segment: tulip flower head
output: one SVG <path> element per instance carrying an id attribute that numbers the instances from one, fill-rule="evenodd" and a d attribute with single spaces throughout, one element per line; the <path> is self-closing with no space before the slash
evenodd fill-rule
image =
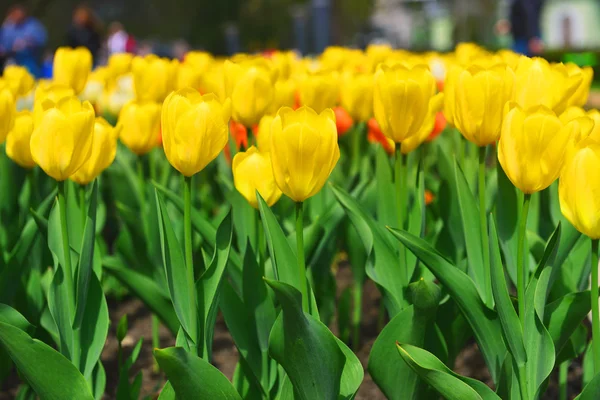
<path id="1" fill-rule="evenodd" d="M 122 109 L 119 115 L 118 125 L 121 125 L 120 130 L 120 140 L 132 151 L 138 155 L 142 155 L 148 153 L 152 148 L 156 147 L 161 124 L 161 105 L 153 102 L 147 102 L 129 101 Z"/>
<path id="2" fill-rule="evenodd" d="M 345 73 L 342 79 L 341 92 L 341 104 L 355 121 L 362 122 L 367 122 L 373 113 L 373 74 L 349 73 Z"/>
<path id="3" fill-rule="evenodd" d="M 258 209 L 258 203 L 256 193 L 258 191 L 269 207 L 276 203 L 283 194 L 275 182 L 271 162 L 271 154 L 262 152 L 252 145 L 246 152 L 239 152 L 233 157 L 232 169 L 234 180 L 234 184 L 239 193 L 255 208 Z"/>
<path id="4" fill-rule="evenodd" d="M 20 166 L 24 168 L 33 168 L 36 164 L 31 155 L 30 142 L 31 136 L 33 132 L 33 117 L 31 112 L 27 110 L 16 113 L 16 116 L 13 129 L 9 133 L 6 140 L 6 152 L 7 156 Z"/>
<path id="5" fill-rule="evenodd" d="M 266 115 L 261 118 L 256 133 L 257 142 L 258 148 L 261 153 L 265 153 L 270 152 L 271 136 L 271 126 L 274 116 Z"/>
<path id="6" fill-rule="evenodd" d="M 401 64 L 390 66 L 384 64 L 379 66 L 375 76 L 374 103 L 374 115 L 384 135 L 395 142 L 400 143 L 419 132 L 429 114 L 430 104 L 435 94 L 436 86 L 435 80 L 428 67 L 423 65 L 417 65 L 413 67 L 408 67 Z"/>
<path id="7" fill-rule="evenodd" d="M 162 129 L 163 145 L 166 156 L 172 166 L 184 175 L 189 177 L 199 172 L 218 156 L 228 142 L 228 124 L 231 113 L 231 106 L 228 98 L 222 104 L 214 94 L 201 95 L 198 91 L 191 88 L 185 88 L 172 93 L 165 100 L 162 111 Z"/>
<path id="8" fill-rule="evenodd" d="M 14 65 L 10 65 L 5 67 L 2 78 L 5 81 L 12 92 L 14 97 L 17 98 L 25 95 L 29 93 L 33 88 L 35 84 L 34 77 L 30 74 L 26 68 L 20 66 Z"/>
<path id="9" fill-rule="evenodd" d="M 571 97 L 568 101 L 569 106 L 570 105 L 582 107 L 586 104 L 589 96 L 590 88 L 593 77 L 593 70 L 590 66 L 581 68 L 575 64 L 569 63 L 565 65 L 568 74 L 568 76 L 577 78 L 580 74 L 582 78 L 581 82 Z"/>
<path id="10" fill-rule="evenodd" d="M 62 98 L 57 102 L 47 99 L 41 103 L 41 115 L 38 120 L 34 120 L 34 129 L 30 141 L 31 154 L 33 159 L 44 171 L 48 175 L 58 181 L 64 181 L 74 174 L 88 159 L 92 150 L 94 121 L 94 110 L 91 104 L 86 101 L 82 103 L 74 96 Z"/>
<path id="11" fill-rule="evenodd" d="M 177 60 L 171 60 L 153 55 L 148 55 L 144 57 L 135 57 L 132 62 L 131 69 L 133 76 L 135 94 L 138 101 L 143 102 L 162 102 L 166 97 L 176 86 L 179 63 Z"/>
<path id="12" fill-rule="evenodd" d="M 437 93 L 429 103 L 429 109 L 426 117 L 418 133 L 410 137 L 401 143 L 401 151 L 403 154 L 407 154 L 418 148 L 422 143 L 428 139 L 434 129 L 437 119 L 437 115 L 441 110 L 443 106 L 444 94 L 442 93 Z"/>
<path id="13" fill-rule="evenodd" d="M 302 107 L 295 111 L 290 108 L 285 107 L 280 109 L 271 126 L 271 156 L 275 181 L 282 192 L 296 202 L 301 202 L 319 192 L 333 170 L 340 156 L 334 112 L 329 108 L 318 114 L 310 107 Z"/>
<path id="14" fill-rule="evenodd" d="M 15 101 L 12 93 L 8 87 L 4 85 L 0 84 L 0 144 L 3 143 L 6 138 L 6 135 L 12 130 L 14 123 L 16 111 L 15 105 Z"/>
<path id="15" fill-rule="evenodd" d="M 315 112 L 319 113 L 326 109 L 335 107 L 339 102 L 340 93 L 339 80 L 339 76 L 337 72 L 324 70 L 315 72 L 308 72 L 299 79 L 298 87 L 300 100 L 300 105 L 312 108 Z"/>
<path id="16" fill-rule="evenodd" d="M 525 110 L 515 104 L 509 104 L 510 111 L 505 115 L 498 147 L 498 159 L 507 176 L 516 187 L 526 194 L 531 194 L 545 189 L 557 179 L 560 173 L 568 146 L 575 136 L 586 130 L 591 131 L 593 124 L 589 118 L 583 117 L 565 124 L 556 115 L 553 111 L 544 106 L 536 106 Z"/>
<path id="17" fill-rule="evenodd" d="M 85 87 L 89 75 L 92 67 L 92 56 L 89 50 L 84 47 L 71 48 L 67 47 L 62 47 L 57 49 L 54 57 L 53 72 L 53 76 L 54 82 L 60 84 L 68 86 L 72 88 L 76 94 L 81 93 Z"/>
<path id="18" fill-rule="evenodd" d="M 593 239 L 600 239 L 600 143 L 587 139 L 578 145 L 574 155 L 566 164 L 559 179 L 559 199 L 562 214 L 577 230 Z"/>
<path id="19" fill-rule="evenodd" d="M 111 165 L 115 158 L 117 147 L 117 140 L 119 136 L 120 125 L 113 127 L 102 117 L 97 117 L 95 121 L 92 148 L 90 156 L 84 164 L 71 177 L 72 180 L 81 185 L 85 185 L 91 182 L 107 168 Z"/>

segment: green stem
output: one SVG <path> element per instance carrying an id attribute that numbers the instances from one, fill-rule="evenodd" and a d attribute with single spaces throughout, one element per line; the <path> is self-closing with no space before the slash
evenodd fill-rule
<path id="1" fill-rule="evenodd" d="M 566 362 L 561 363 L 559 367 L 559 400 L 567 400 L 568 390 L 568 375 L 569 361 L 564 361 Z"/>
<path id="2" fill-rule="evenodd" d="M 265 398 L 268 400 L 270 399 L 269 390 L 269 363 L 268 350 L 267 352 L 266 350 L 262 352 L 262 357 L 261 380 L 261 384 L 266 394 Z"/>
<path id="3" fill-rule="evenodd" d="M 193 260 L 192 243 L 191 206 L 191 197 L 192 177 L 185 176 L 184 179 L 184 242 L 185 252 L 186 274 L 188 288 L 189 306 L 192 315 L 191 324 L 191 332 L 195 333 L 197 337 L 191 338 L 195 341 L 201 340 L 204 345 L 204 332 L 198 332 L 198 316 L 196 292 Z M 197 353 L 198 347 L 203 349 L 205 345 L 197 346 L 190 342 L 191 353 Z M 204 357 L 207 357 L 207 354 L 200 354 Z"/>
<path id="4" fill-rule="evenodd" d="M 361 145 L 361 140 L 365 130 L 366 125 L 363 121 L 355 126 L 349 134 L 351 135 L 351 164 L 350 177 L 354 177 L 358 173 L 360 169 Z"/>
<path id="5" fill-rule="evenodd" d="M 145 180 L 144 173 L 143 162 L 142 158 L 138 156 L 137 161 L 137 171 L 139 184 L 140 194 L 140 212 L 142 216 L 144 215 L 145 201 Z"/>
<path id="6" fill-rule="evenodd" d="M 72 265 L 71 260 L 67 219 L 66 196 L 66 181 L 58 181 L 58 199 L 60 215 L 61 231 L 63 251 L 64 261 L 64 281 L 69 300 L 68 304 L 69 308 L 69 315 L 73 316 L 75 312 L 75 297 Z"/>
<path id="7" fill-rule="evenodd" d="M 84 185 L 79 185 L 78 189 L 79 195 L 79 204 L 83 227 L 85 225 L 87 215 L 86 208 L 86 186 Z"/>
<path id="8" fill-rule="evenodd" d="M 296 231 L 297 253 L 300 282 L 300 289 L 302 296 L 302 302 L 304 312 L 309 312 L 309 303 L 307 285 L 305 260 L 304 253 L 303 226 L 303 202 L 296 202 Z"/>
<path id="9" fill-rule="evenodd" d="M 398 227 L 401 231 L 405 229 L 406 214 L 407 208 L 406 202 L 407 184 L 407 175 L 406 156 L 401 151 L 401 144 L 397 142 L 395 153 L 395 174 L 394 178 L 396 187 L 398 222 Z M 404 245 L 400 244 L 400 267 L 405 279 L 411 279 L 409 278 L 406 266 L 406 250 Z"/>
<path id="10" fill-rule="evenodd" d="M 459 164 L 464 170 L 465 166 L 465 144 L 462 136 L 459 132 L 458 137 L 458 156 Z"/>
<path id="11" fill-rule="evenodd" d="M 517 261 L 517 286 L 518 302 L 519 316 L 523 332 L 525 332 L 525 291 L 527 283 L 528 273 L 528 269 L 525 262 L 527 255 L 525 250 L 526 246 L 526 236 L 527 220 L 531 196 L 530 194 L 525 194 L 523 204 L 520 221 L 519 222 Z"/>
<path id="12" fill-rule="evenodd" d="M 592 337 L 594 368 L 595 375 L 600 372 L 600 316 L 598 299 L 599 295 L 598 278 L 598 257 L 599 239 L 592 239 L 591 277 L 591 298 L 592 320 Z"/>
<path id="13" fill-rule="evenodd" d="M 159 331 L 160 321 L 158 317 L 154 314 L 152 314 L 152 345 L 154 349 L 156 349 L 160 347 L 160 340 Z M 159 371 L 159 366 L 155 359 L 153 369 L 154 373 Z"/>
<path id="14" fill-rule="evenodd" d="M 362 283 L 355 280 L 354 284 L 353 297 L 353 308 L 352 327 L 353 331 L 352 336 L 352 346 L 354 351 L 357 351 L 360 347 L 360 325 L 362 314 L 362 298 L 363 292 Z"/>
<path id="15" fill-rule="evenodd" d="M 491 274 L 489 250 L 489 244 L 486 209 L 486 185 L 485 181 L 486 173 L 486 154 L 487 146 L 479 147 L 479 180 L 478 184 L 479 198 L 479 207 L 480 227 L 482 243 L 484 278 L 486 293 L 490 294 L 486 300 L 490 305 L 492 300 L 491 295 L 492 292 L 491 287 Z"/>
<path id="16" fill-rule="evenodd" d="M 259 266 L 264 269 L 264 263 L 266 260 L 266 243 L 263 229 L 262 220 L 260 216 L 260 213 L 257 209 L 257 236 L 258 234 L 257 240 L 258 254 Z"/>
<path id="17" fill-rule="evenodd" d="M 31 168 L 27 173 L 27 179 L 29 183 L 30 189 L 30 191 L 29 206 L 33 208 L 37 203 L 38 199 L 37 186 L 35 178 L 35 168 Z"/>
<path id="18" fill-rule="evenodd" d="M 156 177 L 156 160 L 152 151 L 148 153 L 150 177 L 152 181 L 155 181 Z"/>

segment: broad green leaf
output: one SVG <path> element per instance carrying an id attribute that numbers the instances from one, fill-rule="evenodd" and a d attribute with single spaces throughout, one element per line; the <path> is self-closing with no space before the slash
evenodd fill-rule
<path id="1" fill-rule="evenodd" d="M 476 339 L 493 379 L 497 382 L 502 364 L 505 357 L 506 349 L 502 335 L 502 328 L 496 312 L 487 308 L 483 302 L 472 280 L 463 272 L 448 261 L 429 244 L 422 239 L 416 237 L 406 232 L 389 228 L 393 235 L 407 246 L 429 269 L 442 284 L 461 310 L 473 330 Z"/>
<path id="2" fill-rule="evenodd" d="M 74 365 L 65 357 L 44 343 L 32 338 L 19 328 L 0 322 L 0 343 L 8 353 L 20 372 L 42 400 L 59 400 L 70 399 L 93 400 L 94 398 L 84 378 Z"/>
<path id="3" fill-rule="evenodd" d="M 299 399 L 345 399 L 353 398 L 362 380 L 362 368 L 356 356 L 339 341 L 334 336 L 327 327 L 313 317 L 302 311 L 300 292 L 291 286 L 277 281 L 265 280 L 273 289 L 282 307 L 282 312 L 276 321 L 271 332 L 269 343 L 269 352 L 276 361 L 282 365 L 293 385 Z"/>
<path id="4" fill-rule="evenodd" d="M 88 285 L 88 291 L 85 309 L 82 313 L 82 319 L 79 330 L 79 344 L 81 351 L 80 369 L 86 379 L 91 379 L 91 375 L 99 359 L 105 344 L 108 332 L 109 324 L 109 316 L 107 303 L 99 281 L 95 274 L 91 273 Z"/>
<path id="5" fill-rule="evenodd" d="M 575 400 L 596 400 L 600 398 L 600 373 L 595 375 L 593 379 L 584 387 L 582 393 L 575 398 Z"/>
<path id="6" fill-rule="evenodd" d="M 0 304 L 0 322 L 8 324 L 16 327 L 24 331 L 32 332 L 34 328 L 27 320 L 22 314 L 13 308 L 5 304 Z"/>
<path id="7" fill-rule="evenodd" d="M 367 273 L 371 279 L 384 289 L 386 307 L 391 317 L 395 316 L 399 312 L 408 304 L 404 296 L 404 290 L 408 285 L 409 276 L 405 265 L 400 265 L 399 258 L 391 244 L 389 236 L 371 217 L 367 215 L 357 202 L 341 188 L 331 185 L 333 191 L 337 199 L 341 203 L 362 240 L 366 253 L 370 256 L 374 251 L 374 261 L 371 268 L 367 268 Z"/>
<path id="8" fill-rule="evenodd" d="M 488 307 L 493 308 L 494 303 L 491 288 L 487 287 L 485 281 L 485 269 L 490 267 L 483 263 L 484 256 L 482 252 L 488 249 L 483 249 L 482 234 L 479 222 L 479 207 L 474 195 L 469 186 L 463 171 L 455 160 L 455 176 L 457 187 L 458 200 L 460 206 L 464 236 L 466 246 L 468 261 L 468 271 L 469 275 L 473 280 L 483 301 Z"/>
<path id="9" fill-rule="evenodd" d="M 518 225 L 522 200 L 522 196 L 520 193 L 510 181 L 499 163 L 496 168 L 497 172 L 498 186 L 495 209 L 498 234 L 502 248 L 507 271 L 513 283 L 517 281 L 517 268 L 516 264 L 517 256 L 518 234 Z"/>
<path id="10" fill-rule="evenodd" d="M 513 358 L 518 366 L 524 366 L 527 360 L 527 357 L 523 343 L 523 332 L 520 321 L 510 298 L 502 263 L 497 235 L 494 220 L 492 215 L 488 218 L 489 230 L 490 260 L 492 287 L 496 308 L 502 327 L 503 334 Z"/>
<path id="11" fill-rule="evenodd" d="M 216 368 L 206 361 L 190 353 L 179 347 L 171 347 L 164 349 L 158 349 L 154 350 L 154 355 L 161 368 L 165 373 L 175 391 L 177 398 L 186 399 L 208 399 L 241 400 L 241 398 L 229 380 Z"/>
<path id="12" fill-rule="evenodd" d="M 152 312 L 158 316 L 163 324 L 170 330 L 174 336 L 177 332 L 180 325 L 170 300 L 160 287 L 150 278 L 123 265 L 122 261 L 116 257 L 103 257 L 103 266 L 106 271 L 115 277 L 130 290 L 149 307 Z"/>
<path id="13" fill-rule="evenodd" d="M 106 387 L 106 375 L 105 370 L 100 360 L 94 369 L 91 381 L 93 389 L 93 393 L 95 400 L 102 400 Z"/>
<path id="14" fill-rule="evenodd" d="M 546 306 L 545 317 L 545 324 L 552 338 L 557 355 L 561 351 L 575 330 L 589 313 L 591 308 L 590 291 L 578 292 L 570 293 L 554 301 Z"/>
<path id="15" fill-rule="evenodd" d="M 481 382 L 473 379 L 461 376 L 455 373 L 443 364 L 440 360 L 430 353 L 420 348 L 407 344 L 397 343 L 397 348 L 402 358 L 426 383 L 430 385 L 444 397 L 449 400 L 501 400 L 488 386 Z"/>
<path id="16" fill-rule="evenodd" d="M 90 282 L 92 273 L 94 254 L 96 227 L 96 221 L 98 197 L 98 181 L 94 180 L 92 187 L 89 206 L 87 210 L 83 237 L 81 243 L 79 260 L 76 275 L 77 275 L 76 292 L 76 312 L 73 327 L 76 329 L 80 327 L 86 310 L 86 305 L 88 293 L 90 286 Z"/>
<path id="17" fill-rule="evenodd" d="M 171 219 L 167 211 L 166 205 L 161 195 L 156 190 L 155 195 L 159 213 L 159 222 L 163 263 L 169 291 L 173 306 L 180 322 L 188 337 L 194 342 L 198 339 L 198 332 L 190 330 L 197 325 L 191 322 L 197 317 L 189 307 L 189 299 L 196 294 L 190 293 L 187 278 L 186 266 L 182 248 L 176 236 L 171 223 Z"/>

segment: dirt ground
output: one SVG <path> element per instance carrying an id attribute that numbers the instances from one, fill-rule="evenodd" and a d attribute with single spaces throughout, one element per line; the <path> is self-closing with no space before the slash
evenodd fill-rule
<path id="1" fill-rule="evenodd" d="M 142 370 L 143 381 L 140 399 L 149 396 L 154 399 L 165 381 L 164 374 L 154 371 L 154 362 L 152 356 L 151 330 L 152 318 L 151 314 L 138 299 L 130 297 L 118 302 L 109 298 L 109 307 L 111 324 L 107 341 L 102 357 L 107 377 L 105 400 L 115 399 L 118 379 L 116 327 L 123 314 L 128 314 L 129 330 L 124 342 L 124 350 L 127 355 L 140 338 L 144 338 L 142 350 L 133 370 L 133 375 Z M 373 282 L 367 281 L 363 298 L 363 320 L 361 326 L 361 344 L 357 354 L 365 370 L 365 377 L 355 399 L 361 400 L 381 400 L 386 398 L 375 384 L 366 370 L 369 353 L 378 333 L 377 324 L 380 296 Z M 235 366 L 238 360 L 238 352 L 222 318 L 219 314 L 215 330 L 213 351 L 214 363 L 230 380 L 233 375 Z M 488 371 L 475 343 L 466 346 L 457 359 L 455 369 L 460 374 L 472 377 L 490 384 L 491 380 Z M 580 389 L 581 371 L 580 363 L 576 359 L 569 372 L 569 398 L 574 398 Z M 0 393 L 0 400 L 15 399 L 18 382 L 17 375 L 13 374 L 4 384 Z M 342 266 L 337 273 L 338 294 L 352 282 L 350 267 Z M 174 346 L 174 339 L 165 327 L 160 327 L 160 347 Z M 554 376 L 543 400 L 558 399 L 556 376 Z"/>

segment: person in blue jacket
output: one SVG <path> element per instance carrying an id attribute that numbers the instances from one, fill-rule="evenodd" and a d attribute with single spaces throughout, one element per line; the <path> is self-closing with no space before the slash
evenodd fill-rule
<path id="1" fill-rule="evenodd" d="M 540 15 L 543 4 L 543 0 L 512 0 L 510 11 L 511 32 L 513 37 L 513 51 L 527 55 L 535 55 L 540 53 L 543 49 L 543 44 L 540 38 Z"/>
<path id="2" fill-rule="evenodd" d="M 47 40 L 47 33 L 45 28 L 39 20 L 29 15 L 28 11 L 24 5 L 19 4 L 10 8 L 6 18 L 0 29 L 0 63 L 11 62 L 25 67 L 37 78 L 40 74 L 40 68 L 42 52 Z"/>

